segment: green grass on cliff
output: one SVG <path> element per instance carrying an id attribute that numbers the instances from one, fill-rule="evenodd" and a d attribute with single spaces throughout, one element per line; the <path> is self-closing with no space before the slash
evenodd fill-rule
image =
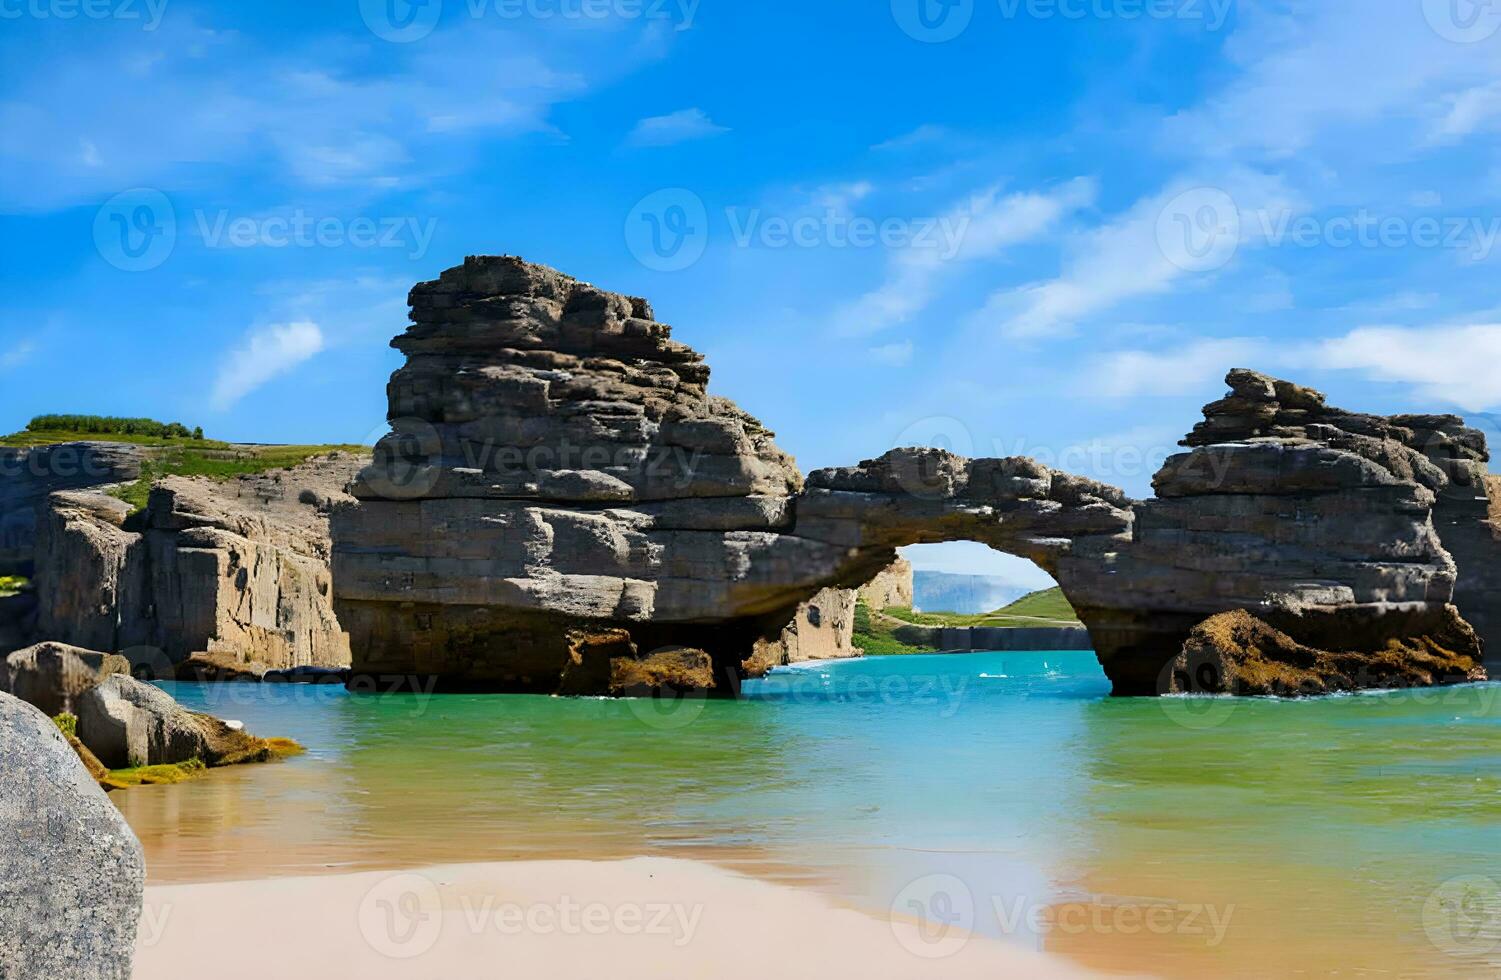
<path id="1" fill-rule="evenodd" d="M 933 649 L 906 644 L 897 638 L 892 631 L 893 627 L 887 619 L 872 616 L 871 611 L 863 602 L 857 602 L 854 618 L 853 644 L 868 656 L 883 656 L 931 653 Z"/>
<path id="2" fill-rule="evenodd" d="M 944 612 L 915 612 L 909 608 L 894 607 L 884 610 L 885 615 L 916 625 L 954 627 L 1010 627 L 1079 625 L 1078 617 L 1058 586 L 1033 592 L 998 610 L 980 614 L 963 614 Z"/>
<path id="3" fill-rule="evenodd" d="M 166 476 L 200 476 L 221 480 L 296 466 L 313 457 L 336 451 L 355 453 L 368 452 L 367 447 L 345 444 L 254 446 L 219 444 L 223 448 L 196 445 L 192 447 L 178 446 L 167 448 L 146 462 L 137 481 L 115 489 L 112 494 L 130 504 L 137 511 L 145 507 L 152 482 Z"/>

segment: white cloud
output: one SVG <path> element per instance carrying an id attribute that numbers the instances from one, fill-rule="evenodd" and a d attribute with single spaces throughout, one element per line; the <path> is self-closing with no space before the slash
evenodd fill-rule
<path id="1" fill-rule="evenodd" d="M 30 340 L 23 340 L 7 348 L 0 352 L 0 370 L 10 370 L 21 365 L 35 353 L 37 346 L 35 342 Z"/>
<path id="2" fill-rule="evenodd" d="M 914 351 L 914 344 L 909 340 L 869 348 L 868 353 L 872 360 L 884 365 L 892 367 L 903 367 L 911 362 Z"/>
<path id="3" fill-rule="evenodd" d="M 285 324 L 274 324 L 250 333 L 242 345 L 229 352 L 221 363 L 210 398 L 211 406 L 218 411 L 228 409 L 248 393 L 310 358 L 324 348 L 324 337 L 318 325 L 310 321 L 298 321 Z"/>
<path id="4" fill-rule="evenodd" d="M 627 144 L 638 147 L 650 147 L 665 146 L 720 135 L 730 130 L 726 127 L 715 124 L 703 110 L 695 107 L 681 110 L 662 116 L 644 118 L 637 122 L 627 138 Z"/>
<path id="5" fill-rule="evenodd" d="M 1209 270 L 1195 272 L 1191 264 L 1174 260 L 1182 246 L 1162 238 L 1179 232 L 1167 220 L 1188 196 L 1210 193 L 1229 203 L 1216 218 L 1224 223 L 1225 232 L 1250 245 L 1256 226 L 1252 214 L 1288 212 L 1294 205 L 1277 180 L 1243 170 L 1224 175 L 1216 184 L 1190 178 L 1180 179 L 1155 196 L 1142 199 L 1112 222 L 1077 237 L 1065 259 L 1063 273 L 1054 279 L 993 293 L 971 319 L 972 326 L 997 328 L 1011 338 L 1030 338 L 1071 333 L 1081 321 L 1129 299 L 1166 292 L 1184 275 L 1204 276 Z"/>
<path id="6" fill-rule="evenodd" d="M 915 146 L 940 141 L 950 137 L 947 128 L 934 124 L 924 124 L 911 131 L 902 135 L 871 146 L 874 151 L 888 151 L 905 149 Z"/>
<path id="7" fill-rule="evenodd" d="M 1445 115 L 1435 124 L 1431 137 L 1436 142 L 1452 142 L 1467 136 L 1496 121 L 1501 115 L 1501 82 L 1468 89 L 1462 92 L 1446 96 L 1443 101 L 1447 108 Z"/>
<path id="8" fill-rule="evenodd" d="M 1344 336 L 1323 341 L 1302 357 L 1311 366 L 1359 371 L 1372 380 L 1414 385 L 1416 395 L 1424 400 L 1452 404 L 1472 412 L 1501 407 L 1501 372 L 1494 367 L 1501 363 L 1501 324 L 1470 325 L 1412 328 L 1384 326 L 1359 327 Z"/>
<path id="9" fill-rule="evenodd" d="M 851 205 L 865 199 L 875 190 L 875 185 L 868 181 L 855 181 L 822 185 L 814 190 L 811 195 L 811 200 L 814 206 L 833 210 L 837 212 L 846 212 Z"/>
<path id="10" fill-rule="evenodd" d="M 1231 368 L 1252 366 L 1267 355 L 1269 349 L 1265 341 L 1252 338 L 1230 338 L 1197 341 L 1166 350 L 1119 350 L 1102 355 L 1083 373 L 1089 380 L 1088 391 L 1108 397 L 1171 396 L 1190 394 L 1218 385 Z"/>
<path id="11" fill-rule="evenodd" d="M 185 14 L 164 19 L 159 31 L 119 33 L 81 30 L 64 46 L 12 43 L 2 53 L 15 80 L 0 96 L 0 165 L 9 177 L 0 188 L 0 204 L 29 210 L 92 203 L 130 186 L 176 187 L 189 175 L 195 187 L 219 172 L 233 173 L 239 190 L 246 170 L 256 167 L 293 185 L 382 189 L 424 184 L 435 174 L 450 174 L 478 153 L 477 138 L 556 132 L 548 118 L 553 107 L 629 72 L 658 53 L 622 42 L 621 33 L 644 36 L 647 25 L 624 25 L 617 31 L 520 31 L 489 17 L 461 31 L 438 31 L 418 45 L 379 45 L 381 71 L 370 71 L 371 47 L 334 36 L 306 37 L 271 50 L 244 33 L 204 29 Z"/>
<path id="12" fill-rule="evenodd" d="M 835 319 L 839 331 L 847 336 L 872 333 L 904 321 L 930 304 L 938 282 L 944 275 L 969 263 L 993 258 L 1007 248 L 1036 237 L 1051 229 L 1065 216 L 1093 203 L 1097 187 L 1091 179 L 1077 178 L 1048 193 L 1019 193 L 1002 197 L 995 186 L 954 206 L 934 224 L 937 241 L 930 244 L 914 244 L 892 254 L 884 283 L 836 312 Z"/>

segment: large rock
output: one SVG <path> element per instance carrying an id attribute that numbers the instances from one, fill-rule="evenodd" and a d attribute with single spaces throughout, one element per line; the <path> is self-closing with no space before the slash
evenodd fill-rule
<path id="1" fill-rule="evenodd" d="M 223 672 L 244 666 L 246 673 L 306 666 L 341 667 L 349 664 L 348 639 L 333 613 L 327 514 L 364 460 L 340 455 L 313 460 L 290 470 L 220 482 L 205 479 L 167 478 L 154 484 L 146 510 L 132 517 L 124 504 L 104 494 L 83 492 L 54 493 L 38 516 L 37 635 L 99 649 L 120 651 L 161 677 L 195 654 L 203 654 Z"/>
<path id="2" fill-rule="evenodd" d="M 134 444 L 90 441 L 42 446 L 21 449 L 0 447 L 0 575 L 13 574 L 30 575 L 36 551 L 36 509 L 51 493 L 137 480 L 148 450 Z"/>
<path id="3" fill-rule="evenodd" d="M 50 719 L 37 709 L 0 692 L 0 876 L 0 978 L 67 978 L 71 980 L 128 980 L 144 894 L 145 866 L 141 846 L 118 811 L 108 800 Z"/>
<path id="4" fill-rule="evenodd" d="M 12 653 L 0 660 L 0 691 L 7 692 L 40 709 L 50 718 L 63 713 L 77 714 L 78 700 L 110 674 L 129 674 L 130 664 L 125 658 L 53 642 L 45 642 Z"/>
<path id="5" fill-rule="evenodd" d="M 1221 613 L 1196 626 L 1164 678 L 1163 687 L 1167 693 L 1303 696 L 1373 688 L 1423 687 L 1456 680 L 1485 680 L 1485 675 L 1467 651 L 1474 649 L 1474 632 L 1451 605 L 1434 624 L 1431 632 L 1407 634 L 1376 650 L 1320 650 L 1301 643 L 1243 610 Z"/>
<path id="6" fill-rule="evenodd" d="M 104 680 L 79 699 L 77 737 L 110 769 L 182 763 L 197 759 L 210 767 L 265 759 L 266 744 L 216 718 L 186 710 L 164 691 L 126 675 L 115 675 Z"/>
<path id="7" fill-rule="evenodd" d="M 699 355 L 671 338 L 644 300 L 610 293 L 514 257 L 474 257 L 411 292 L 413 325 L 392 343 L 408 357 L 387 388 L 392 430 L 331 520 L 336 608 L 358 673 L 427 675 L 449 686 L 538 691 L 608 690 L 602 668 L 583 669 L 574 635 L 613 636 L 641 651 L 676 645 L 709 653 L 721 693 L 789 658 L 789 623 L 801 646 L 805 606 L 825 589 L 852 590 L 880 576 L 910 544 L 970 539 L 1030 559 L 1056 578 L 1081 618 L 1117 694 L 1162 694 L 1162 677 L 1196 625 L 1218 613 L 1245 609 L 1312 649 L 1367 652 L 1444 631 L 1461 580 L 1479 619 L 1495 594 L 1489 571 L 1461 572 L 1440 533 L 1490 556 L 1483 437 L 1452 416 L 1375 417 L 1332 409 L 1312 390 L 1242 370 L 1156 480 L 1157 499 L 1134 502 L 1117 489 L 1020 458 L 968 460 L 940 450 L 907 449 L 803 479 L 760 422 L 707 391 L 708 370 Z M 1479 656 L 1474 634 L 1456 658 Z"/>

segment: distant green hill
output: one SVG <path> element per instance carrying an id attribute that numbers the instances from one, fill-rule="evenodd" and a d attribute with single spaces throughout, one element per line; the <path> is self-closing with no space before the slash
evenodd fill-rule
<path id="1" fill-rule="evenodd" d="M 944 612 L 916 612 L 907 608 L 894 607 L 883 610 L 885 616 L 918 625 L 961 627 L 985 626 L 998 627 L 1048 626 L 1057 625 L 1079 625 L 1078 617 L 1060 589 L 1056 587 L 1032 592 L 1001 608 L 988 613 L 976 614 L 963 614 Z"/>

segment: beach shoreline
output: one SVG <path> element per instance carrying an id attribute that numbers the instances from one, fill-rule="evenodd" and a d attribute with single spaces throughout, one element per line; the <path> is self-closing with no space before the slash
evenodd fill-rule
<path id="1" fill-rule="evenodd" d="M 617 977 L 791 978 L 853 974 L 868 978 L 1021 976 L 1065 980 L 1098 976 L 1063 959 L 949 927 L 870 915 L 840 906 L 815 892 L 747 877 L 707 863 L 677 858 L 640 857 L 611 861 L 555 860 L 442 865 L 414 869 L 148 887 L 136 949 L 136 980 L 172 980 L 211 972 L 222 980 L 276 976 L 359 976 L 365 979 L 508 975 L 532 978 Z M 267 942 L 246 942 L 247 935 L 267 937 Z"/>

